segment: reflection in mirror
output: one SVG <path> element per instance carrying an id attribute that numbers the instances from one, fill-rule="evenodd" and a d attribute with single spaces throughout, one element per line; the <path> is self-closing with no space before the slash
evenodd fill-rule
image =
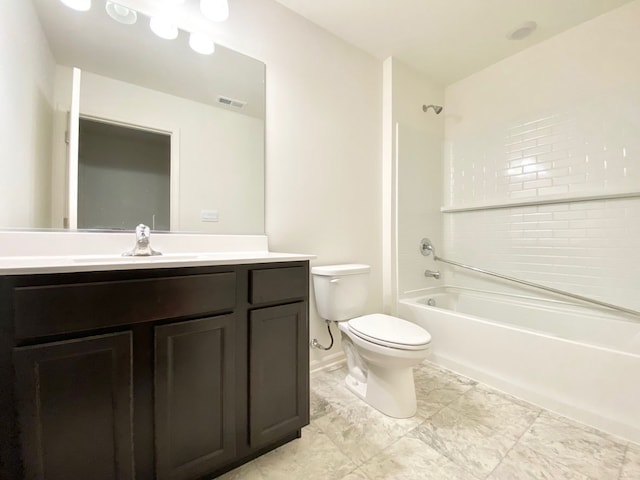
<path id="1" fill-rule="evenodd" d="M 7 108 L 0 116 L 8 128 L 1 134 L 14 142 L 13 156 L 6 147 L 0 161 L 0 228 L 63 228 L 68 198 L 67 161 L 68 114 L 71 104 L 72 66 L 82 69 L 80 88 L 80 117 L 83 121 L 157 134 L 169 140 L 169 192 L 155 197 L 169 200 L 169 224 L 149 207 L 144 219 L 118 218 L 106 210 L 135 182 L 123 168 L 127 161 L 122 151 L 104 148 L 99 169 L 94 162 L 87 170 L 87 159 L 79 158 L 80 174 L 99 178 L 98 171 L 117 182 L 119 189 L 102 185 L 77 194 L 81 196 L 93 191 L 113 192 L 109 201 L 93 199 L 94 207 L 102 208 L 106 216 L 85 224 L 78 209 L 78 228 L 111 228 L 132 230 L 140 221 L 151 225 L 156 214 L 156 228 L 177 231 L 241 234 L 264 234 L 264 64 L 216 44 L 213 55 L 199 54 L 190 49 L 188 32 L 180 31 L 177 40 L 161 40 L 149 30 L 149 19 L 139 13 L 136 24 L 126 25 L 115 22 L 106 13 L 104 0 L 94 0 L 89 12 L 72 11 L 57 0 L 9 1 L 9 10 L 0 23 L 10 41 L 0 44 L 0 62 L 13 67 L 2 81 L 5 92 L 10 92 Z M 26 44 L 31 55 L 19 55 L 14 46 Z M 135 218 L 135 200 L 127 201 Z M 140 167 L 127 166 L 139 173 Z M 83 146 L 80 157 L 88 152 Z"/>
<path id="2" fill-rule="evenodd" d="M 170 145 L 171 137 L 166 134 L 111 124 L 80 117 L 79 129 L 77 226 L 81 229 L 125 229 L 136 222 L 146 224 L 155 230 L 170 230 Z"/>

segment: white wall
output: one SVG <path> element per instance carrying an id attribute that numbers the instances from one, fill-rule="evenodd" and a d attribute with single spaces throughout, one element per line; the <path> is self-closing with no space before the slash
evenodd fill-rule
<path id="1" fill-rule="evenodd" d="M 390 179 L 393 185 L 394 209 L 396 220 L 391 223 L 397 225 L 397 231 L 391 233 L 397 241 L 397 255 L 393 255 L 393 259 L 397 259 L 397 278 L 393 286 L 393 297 L 410 291 L 437 285 L 437 280 L 424 278 L 423 272 L 427 268 L 435 270 L 432 258 L 425 258 L 419 253 L 418 244 L 423 237 L 429 237 L 437 247 L 441 242 L 441 220 L 440 207 L 442 195 L 442 144 L 446 106 L 439 116 L 431 109 L 424 113 L 421 106 L 433 104 L 444 105 L 444 88 L 395 59 L 390 58 L 391 74 L 390 79 L 392 108 L 391 129 L 394 145 L 392 149 L 393 173 Z"/>
<path id="2" fill-rule="evenodd" d="M 50 227 L 49 205 L 50 193 L 50 162 L 51 122 L 54 72 L 55 64 L 46 42 L 31 2 L 21 1 L 3 2 L 0 23 L 0 103 L 2 110 L 0 117 L 0 187 L 3 201 L 0 205 L 0 228 Z"/>
<path id="3" fill-rule="evenodd" d="M 640 64 L 638 52 L 640 41 L 640 2 L 636 1 L 554 37 L 446 88 L 445 206 L 458 207 L 508 204 L 514 202 L 577 198 L 587 195 L 611 195 L 640 191 Z M 640 308 L 637 287 L 640 283 L 640 197 L 584 202 L 526 206 L 445 214 L 445 254 L 453 259 L 633 308 Z M 500 285 L 457 271 L 454 283 L 496 288 Z"/>
<path id="4" fill-rule="evenodd" d="M 271 250 L 313 253 L 318 257 L 312 264 L 328 264 L 350 262 L 368 263 L 372 266 L 370 290 L 367 314 L 382 310 L 381 213 L 381 63 L 271 0 L 232 0 L 229 21 L 212 26 L 211 31 L 219 43 L 263 61 L 266 65 L 266 226 Z M 311 335 L 328 344 L 325 324 L 318 316 L 312 300 L 310 321 Z M 311 350 L 312 369 L 342 354 L 339 345 L 328 352 Z"/>

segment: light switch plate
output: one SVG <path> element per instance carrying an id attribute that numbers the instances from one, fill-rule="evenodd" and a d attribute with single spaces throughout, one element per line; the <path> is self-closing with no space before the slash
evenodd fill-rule
<path id="1" fill-rule="evenodd" d="M 217 210 L 203 210 L 205 209 L 201 210 L 201 220 L 204 222 L 218 222 L 219 218 Z"/>

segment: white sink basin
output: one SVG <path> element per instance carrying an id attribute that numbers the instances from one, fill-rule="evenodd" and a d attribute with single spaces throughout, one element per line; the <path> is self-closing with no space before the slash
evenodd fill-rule
<path id="1" fill-rule="evenodd" d="M 202 257 L 198 254 L 162 254 L 164 255 L 152 256 L 133 256 L 111 255 L 106 255 L 86 256 L 84 255 L 70 258 L 71 261 L 75 263 L 86 264 L 111 264 L 134 263 L 138 262 L 142 263 L 147 262 L 161 262 L 182 261 L 197 260 Z"/>

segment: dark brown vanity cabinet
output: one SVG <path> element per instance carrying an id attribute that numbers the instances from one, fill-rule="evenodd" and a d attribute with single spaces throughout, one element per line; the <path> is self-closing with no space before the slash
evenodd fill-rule
<path id="1" fill-rule="evenodd" d="M 155 327 L 155 367 L 154 371 L 155 399 L 155 435 L 157 479 L 182 479 L 197 478 L 229 463 L 237 456 L 235 422 L 236 369 L 235 360 L 235 318 L 232 313 L 208 318 L 170 324 Z"/>
<path id="2" fill-rule="evenodd" d="M 182 480 L 211 478 L 297 437 L 309 420 L 308 297 L 308 261 L 285 263 L 11 276 L 0 278 L 0 479 Z"/>
<path id="3" fill-rule="evenodd" d="M 25 479 L 55 479 L 88 478 L 104 480 L 117 479 L 133 479 L 132 404 L 131 333 L 125 332 L 17 348 L 13 354 L 16 376 L 16 402 L 18 411 Z"/>
<path id="4" fill-rule="evenodd" d="M 308 342 L 302 330 L 306 313 L 304 302 L 258 309 L 250 312 L 249 392 L 250 444 L 255 447 L 265 446 L 295 430 L 297 425 L 306 424 L 309 412 L 307 399 L 308 367 L 305 368 L 305 357 L 308 351 Z"/>

